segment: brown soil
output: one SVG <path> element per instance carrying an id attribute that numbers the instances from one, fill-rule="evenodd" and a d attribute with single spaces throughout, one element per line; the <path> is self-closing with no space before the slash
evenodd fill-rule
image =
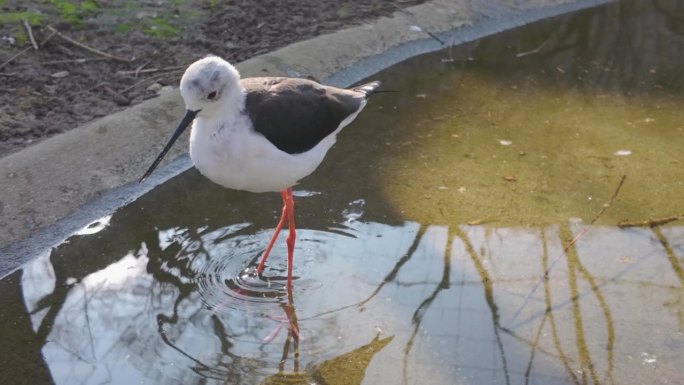
<path id="1" fill-rule="evenodd" d="M 295 42 L 366 22 L 406 7 L 421 3 L 426 0 L 397 0 L 393 2 L 376 0 L 270 0 L 266 1 L 238 0 L 227 1 L 195 0 L 138 1 L 122 0 L 88 0 L 80 1 L 50 0 L 31 3 L 19 0 L 0 0 L 0 156 L 6 155 L 52 135 L 63 132 L 100 117 L 157 96 L 163 86 L 176 86 L 185 66 L 200 57 L 210 53 L 238 62 Z M 51 27 L 80 44 L 103 52 L 92 52 L 58 35 L 49 38 L 52 32 Z M 23 22 L 24 17 L 32 26 L 31 30 L 39 49 L 33 49 L 28 31 Z"/>

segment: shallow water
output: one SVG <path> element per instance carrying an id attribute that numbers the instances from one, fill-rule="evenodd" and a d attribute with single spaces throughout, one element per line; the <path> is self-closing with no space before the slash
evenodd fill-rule
<path id="1" fill-rule="evenodd" d="M 296 188 L 298 235 L 293 292 L 284 291 L 285 259 L 284 235 L 279 239 L 261 279 L 246 274 L 265 248 L 280 211 L 278 194 L 253 194 L 223 190 L 190 170 L 86 229 L 0 282 L 0 323 L 3 328 L 2 358 L 4 383 L 301 384 L 669 384 L 684 383 L 681 360 L 684 349 L 684 228 L 681 221 L 654 228 L 617 228 L 621 219 L 643 220 L 684 214 L 684 127 L 681 24 L 676 7 L 655 9 L 649 2 L 624 2 L 533 25 L 403 63 L 376 76 L 399 93 L 378 95 L 344 133 L 319 170 Z"/>

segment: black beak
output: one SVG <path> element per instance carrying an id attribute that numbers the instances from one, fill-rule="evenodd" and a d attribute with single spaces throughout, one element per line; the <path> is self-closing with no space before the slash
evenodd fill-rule
<path id="1" fill-rule="evenodd" d="M 141 178 L 140 177 L 139 183 L 141 183 L 147 179 L 158 165 L 173 145 L 178 138 L 184 131 L 192 122 L 200 110 L 192 111 L 187 109 L 186 113 L 180 122 L 178 126 L 166 145 L 149 168 Z"/>

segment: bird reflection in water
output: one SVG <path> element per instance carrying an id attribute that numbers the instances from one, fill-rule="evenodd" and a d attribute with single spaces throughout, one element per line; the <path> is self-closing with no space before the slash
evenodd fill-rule
<path id="1" fill-rule="evenodd" d="M 480 383 L 491 377 L 502 383 L 625 383 L 623 372 L 639 373 L 636 366 L 625 367 L 623 357 L 637 344 L 649 344 L 646 365 L 650 365 L 654 351 L 661 369 L 670 371 L 676 361 L 643 336 L 658 326 L 670 331 L 672 350 L 679 344 L 677 315 L 659 304 L 672 300 L 684 281 L 680 259 L 684 232 L 681 227 L 624 230 L 597 226 L 590 227 L 586 236 L 563 252 L 568 240 L 574 238 L 584 226 L 572 223 L 535 229 L 405 224 L 399 226 L 357 221 L 347 229 L 347 234 L 309 230 L 302 232 L 302 269 L 313 256 L 325 262 L 310 265 L 330 267 L 318 279 L 302 280 L 293 293 L 286 290 L 281 273 L 266 296 L 250 291 L 247 298 L 213 297 L 203 291 L 221 295 L 221 288 L 235 294 L 222 278 L 206 282 L 217 270 L 205 268 L 209 261 L 246 258 L 215 258 L 228 250 L 248 249 L 257 259 L 259 246 L 268 240 L 268 230 L 255 238 L 245 224 L 197 231 L 182 229 L 157 230 L 146 238 L 146 244 L 115 261 L 103 259 L 97 267 L 63 264 L 63 255 L 94 250 L 77 238 L 23 270 L 22 283 L 25 302 L 39 340 L 35 343 L 57 383 L 89 383 L 80 368 L 94 368 L 92 373 L 111 373 L 110 384 L 143 378 L 154 383 L 213 381 L 223 383 L 256 383 L 299 378 L 313 380 L 327 374 L 326 384 L 334 383 L 329 378 L 352 378 L 351 370 L 368 376 L 367 380 L 390 377 L 388 383 L 410 383 L 431 373 L 430 383 L 440 383 L 454 374 L 448 368 L 458 367 L 464 374 Z M 356 352 L 356 366 L 344 367 L 339 359 L 373 339 L 376 322 L 393 335 L 395 343 L 387 345 L 382 359 L 371 360 Z M 376 270 L 356 270 L 355 258 L 368 258 L 367 250 L 383 250 L 384 255 L 373 254 Z M 644 308 L 657 315 L 648 319 L 635 318 L 633 306 Z M 538 293 L 527 304 L 524 300 L 547 270 Z M 114 218 L 110 227 L 116 235 L 129 224 Z M 383 348 L 380 337 L 367 348 L 375 354 Z M 115 239 L 106 245 L 119 248 L 128 244 Z M 236 275 L 240 265 L 220 268 Z M 551 270 L 553 257 L 559 255 L 561 264 Z M 489 369 L 474 366 L 475 360 Z"/>

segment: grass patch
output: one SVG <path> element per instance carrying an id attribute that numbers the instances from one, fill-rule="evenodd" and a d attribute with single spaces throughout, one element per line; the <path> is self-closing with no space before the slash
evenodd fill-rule
<path id="1" fill-rule="evenodd" d="M 26 12 L 4 12 L 0 13 L 0 24 L 7 24 L 11 23 L 20 22 L 24 19 L 27 19 L 28 23 L 33 26 L 41 24 L 43 19 L 44 19 L 44 15 L 40 13 L 34 12 L 24 11 Z M 2 4 L 0 2 L 0 7 Z"/>
<path id="2" fill-rule="evenodd" d="M 115 31 L 116 33 L 125 34 L 129 32 L 132 28 L 131 24 L 126 23 L 122 23 L 117 25 L 116 24 Z"/>
<path id="3" fill-rule="evenodd" d="M 144 33 L 150 36 L 162 38 L 167 38 L 177 36 L 181 31 L 175 26 L 169 23 L 166 19 L 160 17 L 156 17 L 149 20 L 150 26 L 144 29 Z"/>
<path id="4" fill-rule="evenodd" d="M 72 25 L 79 27 L 83 26 L 84 20 L 87 16 L 94 14 L 99 8 L 97 4 L 94 0 L 75 1 L 61 0 L 49 0 L 49 2 L 58 12 L 61 19 Z"/>
<path id="5" fill-rule="evenodd" d="M 37 26 L 58 21 L 62 21 L 74 27 L 80 28 L 84 26 L 85 21 L 101 12 L 107 12 L 109 16 L 118 22 L 112 23 L 110 27 L 113 32 L 119 34 L 127 34 L 135 30 L 142 31 L 145 35 L 157 38 L 172 38 L 181 35 L 181 29 L 175 22 L 174 16 L 171 11 L 159 9 L 155 17 L 148 18 L 144 17 L 136 22 L 131 22 L 132 15 L 142 6 L 137 2 L 126 1 L 118 5 L 124 9 L 100 7 L 95 0 L 42 0 L 42 4 L 48 4 L 52 9 L 45 10 L 44 13 L 31 11 L 11 12 L 0 12 L 0 24 L 17 24 L 13 35 L 21 45 L 27 41 L 27 37 L 20 24 L 24 18 L 33 26 Z M 183 20 L 198 17 L 198 12 L 194 10 L 188 10 L 183 13 Z M 185 3 L 181 0 L 170 0 L 171 6 L 180 7 Z M 1 7 L 7 0 L 0 0 Z"/>

